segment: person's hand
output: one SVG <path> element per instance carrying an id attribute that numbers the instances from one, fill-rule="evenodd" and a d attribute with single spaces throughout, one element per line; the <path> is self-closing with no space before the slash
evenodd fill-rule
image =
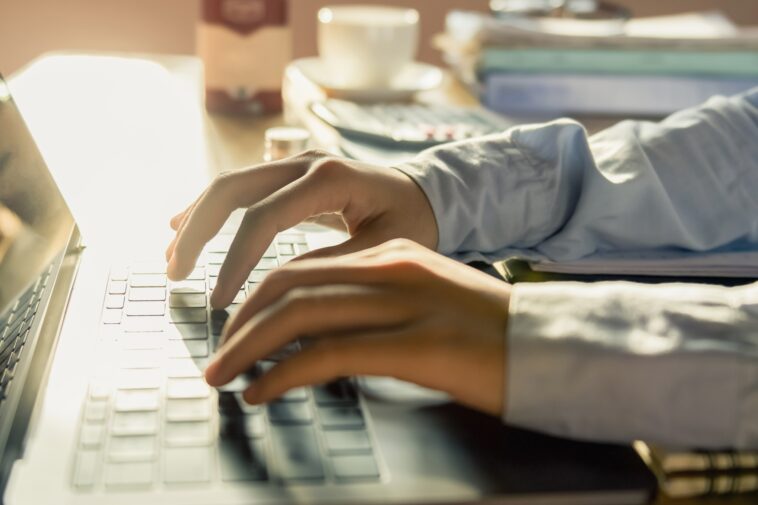
<path id="1" fill-rule="evenodd" d="M 340 377 L 356 375 L 389 376 L 447 392 L 460 403 L 498 416 L 503 408 L 506 327 L 511 286 L 463 264 L 442 256 L 410 241 L 401 239 L 337 258 L 308 259 L 292 262 L 270 273 L 227 324 L 218 352 L 205 373 L 207 383 L 217 387 L 226 384 L 287 343 L 305 336 L 311 337 L 307 346 L 279 363 L 244 391 L 244 399 L 252 404 L 273 400 L 291 388 L 327 382 Z"/>
<path id="2" fill-rule="evenodd" d="M 167 273 L 172 280 L 184 279 L 192 270 L 204 245 L 218 232 L 233 210 L 240 208 L 248 209 L 219 274 L 217 288 L 212 292 L 211 303 L 216 309 L 227 306 L 278 232 L 285 230 L 307 219 L 327 215 L 339 215 L 351 237 L 344 244 L 307 253 L 309 257 L 339 255 L 367 248 L 394 238 L 407 238 L 434 249 L 437 243 L 437 227 L 432 209 L 422 190 L 408 176 L 397 170 L 337 158 L 318 151 L 309 151 L 291 158 L 221 175 L 185 210 L 171 219 L 171 226 L 178 232 L 166 251 Z"/>

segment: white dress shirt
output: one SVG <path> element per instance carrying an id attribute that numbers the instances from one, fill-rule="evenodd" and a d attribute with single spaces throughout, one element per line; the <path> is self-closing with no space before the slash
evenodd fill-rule
<path id="1" fill-rule="evenodd" d="M 517 257 L 566 261 L 611 251 L 694 251 L 758 249 L 758 88 L 738 97 L 715 97 L 705 104 L 673 115 L 660 123 L 625 121 L 590 137 L 579 123 L 569 120 L 511 128 L 504 133 L 427 150 L 411 162 L 396 167 L 415 179 L 430 200 L 439 228 L 439 252 L 464 260 Z M 736 288 L 686 284 L 648 285 L 618 282 L 517 284 L 513 290 L 507 339 L 505 422 L 573 438 L 620 442 L 641 439 L 679 446 L 758 448 L 758 283 Z"/>

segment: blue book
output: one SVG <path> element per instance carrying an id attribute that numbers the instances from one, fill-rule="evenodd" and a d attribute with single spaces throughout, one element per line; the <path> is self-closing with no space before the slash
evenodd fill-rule
<path id="1" fill-rule="evenodd" d="M 758 86 L 758 76 L 746 77 L 666 76 L 642 76 L 550 73 L 546 74 L 522 73 L 489 73 L 484 78 L 482 100 L 485 106 L 500 113 L 529 116 L 584 115 L 605 115 L 664 116 L 679 110 L 700 104 L 715 95 L 730 95 L 737 94 Z"/>

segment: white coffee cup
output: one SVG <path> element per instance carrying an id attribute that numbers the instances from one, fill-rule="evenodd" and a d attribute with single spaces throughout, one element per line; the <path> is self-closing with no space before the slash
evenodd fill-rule
<path id="1" fill-rule="evenodd" d="M 329 75 L 324 78 L 337 86 L 356 88 L 381 88 L 390 86 L 393 79 L 409 64 L 414 60 L 418 46 L 418 31 L 419 13 L 414 9 L 369 5 L 324 6 L 318 13 L 318 47 L 320 57 L 324 62 Z"/>

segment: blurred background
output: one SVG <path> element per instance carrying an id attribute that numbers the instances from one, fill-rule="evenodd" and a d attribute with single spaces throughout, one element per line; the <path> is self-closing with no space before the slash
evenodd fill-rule
<path id="1" fill-rule="evenodd" d="M 200 0 L 3 0 L 0 6 L 0 73 L 9 74 L 42 53 L 55 50 L 115 51 L 190 54 L 195 53 L 195 31 L 200 12 Z M 758 25 L 758 4 L 752 0 L 622 0 L 617 2 L 626 6 L 637 16 L 659 15 L 687 11 L 719 9 L 738 25 Z M 430 35 L 442 31 L 445 14 L 451 9 L 460 8 L 485 11 L 489 0 L 382 0 L 382 4 L 414 7 L 421 12 L 421 45 L 419 49 L 419 60 L 440 64 L 441 54 L 430 46 Z M 369 3 L 355 0 L 290 0 L 289 5 L 289 19 L 294 35 L 293 46 L 295 58 L 316 55 L 316 25 L 313 21 L 318 9 L 326 4 Z"/>

